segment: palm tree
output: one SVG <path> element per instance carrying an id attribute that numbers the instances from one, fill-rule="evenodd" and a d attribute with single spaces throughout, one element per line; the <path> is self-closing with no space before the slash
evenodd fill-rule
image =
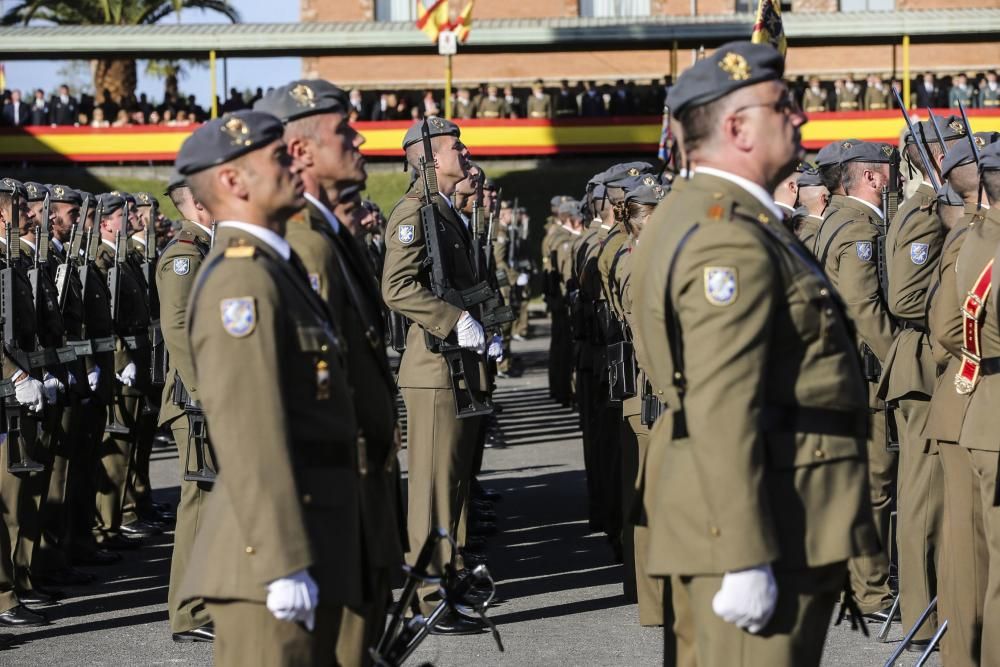
<path id="1" fill-rule="evenodd" d="M 154 24 L 168 16 L 179 13 L 184 9 L 200 9 L 221 13 L 234 23 L 240 20 L 238 11 L 225 0 L 23 0 L 0 17 L 0 25 L 28 24 L 36 22 L 60 25 L 133 25 Z M 108 89 L 113 99 L 124 99 L 134 95 L 137 82 L 136 63 L 134 59 L 105 59 L 91 59 L 91 65 L 95 94 L 99 100 L 102 92 Z"/>

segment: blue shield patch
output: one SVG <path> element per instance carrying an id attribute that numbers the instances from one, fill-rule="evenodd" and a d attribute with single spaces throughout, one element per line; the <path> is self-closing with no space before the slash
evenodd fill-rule
<path id="1" fill-rule="evenodd" d="M 738 281 L 736 267 L 704 267 L 704 287 L 706 299 L 712 304 L 718 306 L 727 306 L 735 302 L 738 295 Z"/>
<path id="2" fill-rule="evenodd" d="M 925 243 L 911 243 L 910 250 L 910 257 L 912 262 L 916 265 L 922 265 L 926 263 L 929 255 L 929 244 Z"/>
<path id="3" fill-rule="evenodd" d="M 220 303 L 220 312 L 223 326 L 227 333 L 234 337 L 240 338 L 248 336 L 254 331 L 256 324 L 256 314 L 255 301 L 253 297 L 223 299 Z"/>
<path id="4" fill-rule="evenodd" d="M 873 254 L 873 249 L 872 242 L 868 241 L 858 241 L 856 244 L 856 252 L 859 259 L 866 262 L 871 261 Z"/>
<path id="5" fill-rule="evenodd" d="M 188 274 L 190 270 L 190 258 L 177 258 L 173 260 L 172 267 L 173 271 L 176 275 L 183 276 Z"/>
<path id="6" fill-rule="evenodd" d="M 400 242 L 405 245 L 408 245 L 414 241 L 414 226 L 412 225 L 405 224 L 399 226 L 398 233 L 398 237 Z"/>

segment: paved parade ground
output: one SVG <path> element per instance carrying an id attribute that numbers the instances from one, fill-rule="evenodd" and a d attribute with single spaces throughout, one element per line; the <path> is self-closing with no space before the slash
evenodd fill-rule
<path id="1" fill-rule="evenodd" d="M 548 339 L 540 336 L 525 343 L 515 343 L 527 370 L 521 378 L 501 380 L 497 399 L 504 409 L 500 417 L 507 447 L 487 450 L 482 485 L 500 491 L 505 499 L 497 505 L 501 533 L 492 539 L 488 554 L 502 600 L 490 613 L 500 630 L 507 652 L 499 654 L 489 634 L 471 637 L 431 637 L 408 664 L 430 663 L 440 666 L 491 665 L 653 665 L 661 663 L 662 631 L 638 626 L 636 606 L 623 601 L 620 566 L 614 564 L 611 551 L 602 535 L 588 534 L 580 434 L 576 414 L 551 402 L 545 385 Z M 199 665 L 211 663 L 210 644 L 173 644 L 167 622 L 166 598 L 171 542 L 168 534 L 131 553 L 117 566 L 96 570 L 104 580 L 95 586 L 71 588 L 61 606 L 49 610 L 52 626 L 16 631 L 14 642 L 0 654 L 0 665 Z M 851 632 L 846 626 L 831 628 L 824 664 L 830 666 L 882 666 L 903 632 L 896 624 L 887 645 Z M 155 450 L 152 470 L 158 500 L 177 501 L 178 467 L 174 448 Z M 914 665 L 917 656 L 908 653 L 899 664 Z M 535 318 L 534 329 L 544 334 L 546 322 Z M 935 654 L 929 665 L 940 664 Z"/>

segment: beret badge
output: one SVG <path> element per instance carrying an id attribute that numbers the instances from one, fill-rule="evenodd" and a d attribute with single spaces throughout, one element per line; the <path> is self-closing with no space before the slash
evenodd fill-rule
<path id="1" fill-rule="evenodd" d="M 963 124 L 957 121 L 953 121 L 947 126 L 951 129 L 956 133 L 961 135 L 965 135 L 965 128 Z"/>
<path id="2" fill-rule="evenodd" d="M 65 189 L 61 186 L 56 186 L 53 188 L 53 192 L 57 198 L 61 198 L 65 196 Z"/>
<path id="3" fill-rule="evenodd" d="M 304 84 L 298 84 L 288 93 L 300 107 L 311 108 L 315 107 L 315 96 L 313 90 L 308 86 Z"/>
<path id="4" fill-rule="evenodd" d="M 886 144 L 882 144 L 881 149 L 881 150 L 887 157 L 891 156 L 893 152 L 893 148 L 890 145 Z"/>
<path id="5" fill-rule="evenodd" d="M 647 186 L 652 186 L 656 185 L 656 180 L 653 176 L 646 175 L 643 180 L 643 184 Z"/>
<path id="6" fill-rule="evenodd" d="M 443 129 L 445 126 L 444 122 L 437 117 L 431 117 L 428 122 L 434 127 L 438 129 Z"/>
<path id="7" fill-rule="evenodd" d="M 230 117 L 219 129 L 230 137 L 234 146 L 250 146 L 252 143 L 249 137 L 250 131 L 245 122 L 239 118 L 235 117 Z"/>
<path id="8" fill-rule="evenodd" d="M 37 193 L 37 189 L 35 185 L 33 184 L 29 184 L 25 187 L 30 196 L 35 196 Z"/>
<path id="9" fill-rule="evenodd" d="M 725 56 L 719 63 L 719 67 L 730 76 L 730 80 L 739 81 L 750 79 L 750 67 L 745 57 L 737 53 L 729 52 Z"/>
<path id="10" fill-rule="evenodd" d="M 845 150 L 849 149 L 853 147 L 853 144 L 850 142 L 844 142 L 841 144 L 841 148 Z"/>

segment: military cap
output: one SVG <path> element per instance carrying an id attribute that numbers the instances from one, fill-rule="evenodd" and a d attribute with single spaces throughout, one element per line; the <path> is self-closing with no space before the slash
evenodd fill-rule
<path id="1" fill-rule="evenodd" d="M 76 190 L 79 194 L 82 201 L 89 201 L 92 206 L 96 206 L 97 199 L 94 194 L 86 191 L 80 190 Z"/>
<path id="2" fill-rule="evenodd" d="M 964 124 L 960 116 L 949 115 L 944 117 L 935 116 L 937 128 L 945 141 L 950 141 L 966 137 Z M 937 143 L 937 136 L 930 119 L 915 124 L 915 128 L 922 137 L 924 143 Z M 908 129 L 905 135 L 905 143 L 912 146 L 915 142 Z"/>
<path id="3" fill-rule="evenodd" d="M 324 113 L 344 113 L 350 104 L 348 94 L 342 89 L 323 79 L 294 80 L 291 83 L 272 89 L 253 105 L 253 110 L 271 114 L 285 123 L 309 116 Z"/>
<path id="4" fill-rule="evenodd" d="M 632 203 L 650 205 L 656 205 L 668 192 L 669 188 L 663 186 L 658 181 L 651 185 L 643 184 L 635 188 L 628 190 L 624 200 L 626 204 Z"/>
<path id="5" fill-rule="evenodd" d="M 133 195 L 135 207 L 148 207 L 153 205 L 153 202 L 157 200 L 150 193 L 142 192 L 138 192 Z"/>
<path id="6" fill-rule="evenodd" d="M 841 163 L 855 162 L 874 163 L 884 163 L 899 162 L 899 153 L 891 144 L 872 142 L 857 142 L 848 140 L 841 143 L 841 150 L 840 159 Z"/>
<path id="7" fill-rule="evenodd" d="M 175 167 L 180 174 L 188 176 L 233 160 L 270 144 L 283 136 L 284 130 L 280 120 L 271 114 L 255 111 L 244 110 L 231 113 L 205 123 L 191 134 L 183 143 L 175 161 Z"/>
<path id="8" fill-rule="evenodd" d="M 448 135 L 459 137 L 461 132 L 459 126 L 449 120 L 433 116 L 421 121 L 415 122 L 405 133 L 402 146 L 404 150 L 410 146 L 422 141 L 423 124 L 427 122 L 429 133 L 431 138 Z"/>
<path id="9" fill-rule="evenodd" d="M 36 202 L 44 200 L 45 195 L 49 193 L 48 188 L 43 184 L 36 182 L 24 182 L 24 187 L 27 194 L 27 200 L 30 202 Z"/>
<path id="10" fill-rule="evenodd" d="M 767 81 L 780 80 L 784 72 L 784 59 L 778 51 L 769 45 L 757 44 L 745 41 L 723 44 L 710 56 L 697 62 L 679 77 L 669 93 L 667 103 L 673 116 L 679 118 L 685 111 L 717 100 L 741 88 Z"/>
<path id="11" fill-rule="evenodd" d="M 624 189 L 625 194 L 642 187 L 649 187 L 662 186 L 662 183 L 658 175 L 653 173 L 646 173 L 640 175 L 632 176 L 617 182 L 613 187 Z"/>
<path id="12" fill-rule="evenodd" d="M 15 194 L 22 199 L 27 199 L 27 192 L 23 183 L 11 178 L 2 178 L 0 181 L 0 193 L 11 195 Z"/>
<path id="13" fill-rule="evenodd" d="M 576 215 L 580 213 L 581 207 L 580 202 L 572 199 L 567 199 L 559 204 L 558 212 L 560 215 L 567 214 L 571 214 Z"/>
<path id="14" fill-rule="evenodd" d="M 832 142 L 823 147 L 817 154 L 815 162 L 818 168 L 822 168 L 836 165 L 841 163 L 842 143 L 860 143 L 860 141 L 855 139 L 848 139 L 843 141 Z"/>
<path id="15" fill-rule="evenodd" d="M 504 210 L 512 208 L 512 202 L 509 200 L 502 200 L 500 203 L 500 208 Z"/>
<path id="16" fill-rule="evenodd" d="M 796 186 L 800 188 L 807 187 L 825 187 L 825 185 L 821 179 L 818 170 L 814 169 L 808 169 L 801 172 Z"/>
<path id="17" fill-rule="evenodd" d="M 557 207 L 562 203 L 571 199 L 571 197 L 564 195 L 559 195 L 553 197 L 550 201 L 550 207 Z"/>
<path id="18" fill-rule="evenodd" d="M 98 205 L 102 212 L 102 215 L 107 216 L 124 207 L 126 202 L 125 198 L 120 194 L 116 192 L 111 192 L 98 195 Z"/>
<path id="19" fill-rule="evenodd" d="M 166 189 L 164 194 L 168 195 L 175 189 L 186 186 L 186 178 L 175 169 L 172 171 L 168 181 Z"/>
<path id="20" fill-rule="evenodd" d="M 483 189 L 489 191 L 497 191 L 498 187 L 495 181 L 492 178 L 486 177 L 483 184 Z"/>
<path id="21" fill-rule="evenodd" d="M 942 177 L 946 177 L 954 168 L 972 163 L 974 160 L 970 142 L 967 140 L 958 143 L 950 147 L 948 152 L 943 161 L 941 168 Z M 980 132 L 974 134 L 975 141 L 980 153 L 989 145 L 995 142 L 998 134 L 994 132 Z"/>
<path id="22" fill-rule="evenodd" d="M 937 194 L 937 201 L 942 205 L 953 206 L 957 207 L 964 206 L 964 201 L 949 183 L 945 183 L 941 189 Z"/>
<path id="23" fill-rule="evenodd" d="M 76 205 L 82 205 L 83 199 L 82 194 L 78 191 L 66 186 L 57 184 L 49 187 L 50 197 L 50 202 L 55 203 L 66 203 Z"/>

